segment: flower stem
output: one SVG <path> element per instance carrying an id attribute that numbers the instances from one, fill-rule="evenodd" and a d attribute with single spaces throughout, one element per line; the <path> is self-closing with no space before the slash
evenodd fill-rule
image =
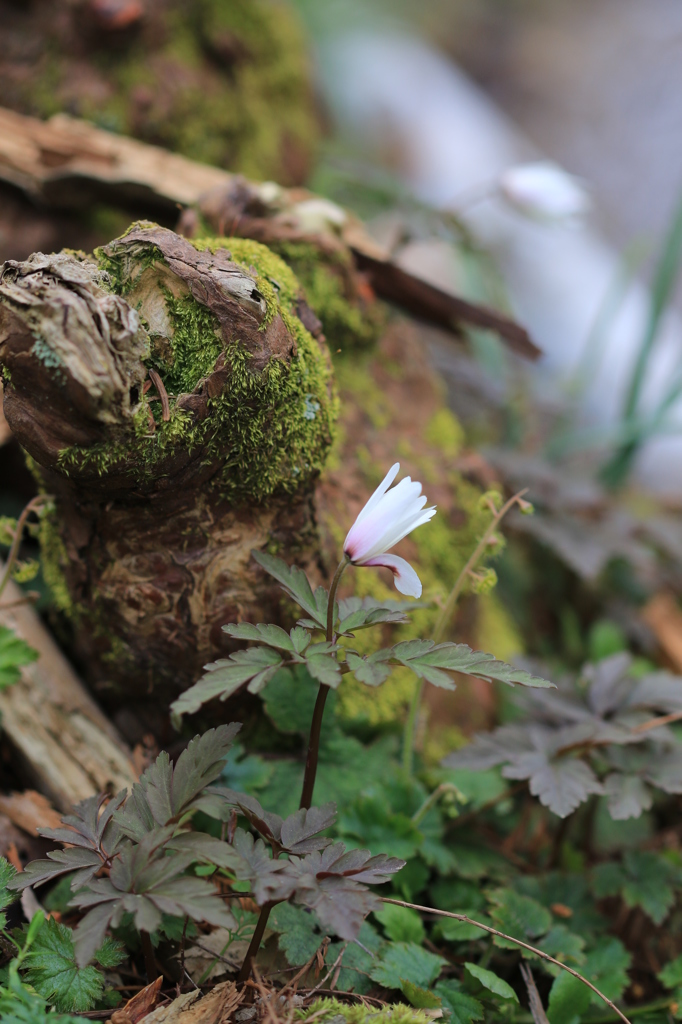
<path id="1" fill-rule="evenodd" d="M 490 502 L 494 515 L 474 550 L 459 574 L 451 591 L 442 608 L 435 626 L 432 638 L 436 644 L 441 643 L 453 616 L 459 598 L 467 578 L 476 567 L 485 552 L 491 537 L 505 516 L 515 505 L 519 503 L 527 491 L 527 487 L 511 497 L 498 512 Z M 403 739 L 403 767 L 407 774 L 411 775 L 413 771 L 414 753 L 418 723 L 424 688 L 424 679 L 420 680 L 413 696 L 407 717 Z"/>
<path id="2" fill-rule="evenodd" d="M 145 968 L 149 984 L 154 981 L 157 975 L 157 969 L 152 942 L 149 933 L 145 931 L 140 931 L 141 948 L 143 953 L 145 964 Z"/>
<path id="3" fill-rule="evenodd" d="M 246 982 L 250 976 L 252 963 L 259 949 L 271 911 L 277 902 L 268 902 L 263 905 L 252 937 L 244 960 L 237 979 L 238 982 Z"/>
<path id="4" fill-rule="evenodd" d="M 330 689 L 326 684 L 321 684 L 318 691 L 311 724 L 301 798 L 299 807 L 309 809 L 312 802 L 318 764 L 321 730 L 325 704 Z M 336 595 L 341 578 L 350 560 L 345 556 L 339 564 L 334 575 L 330 589 L 328 602 L 326 639 L 328 643 L 332 643 L 334 639 L 335 609 Z"/>

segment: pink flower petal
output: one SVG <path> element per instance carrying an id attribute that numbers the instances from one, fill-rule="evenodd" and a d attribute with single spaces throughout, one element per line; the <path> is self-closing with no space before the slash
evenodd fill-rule
<path id="1" fill-rule="evenodd" d="M 404 595 L 419 598 L 422 593 L 422 584 L 417 574 L 409 562 L 399 556 L 385 553 L 376 556 L 362 563 L 366 566 L 383 566 L 391 569 L 394 577 L 394 584 L 397 590 Z"/>

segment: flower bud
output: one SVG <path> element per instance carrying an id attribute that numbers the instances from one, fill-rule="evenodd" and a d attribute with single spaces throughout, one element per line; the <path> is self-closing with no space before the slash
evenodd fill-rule
<path id="1" fill-rule="evenodd" d="M 590 205 L 589 195 L 578 179 L 566 172 L 558 165 L 550 161 L 541 161 L 512 167 L 503 172 L 498 181 L 498 190 L 501 197 L 518 212 L 530 218 L 542 221 L 566 221 L 578 219 L 588 212 Z"/>

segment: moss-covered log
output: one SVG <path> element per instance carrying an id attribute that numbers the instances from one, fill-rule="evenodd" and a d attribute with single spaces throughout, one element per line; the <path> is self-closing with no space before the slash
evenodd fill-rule
<path id="1" fill-rule="evenodd" d="M 294 10 L 283 0 L 59 0 L 22 3 L 0 0 L 2 47 L 0 54 L 0 92 L 4 106 L 43 118 L 62 111 L 85 118 L 109 130 L 130 135 L 205 162 L 236 170 L 258 178 L 274 178 L 287 184 L 301 183 L 307 177 L 319 132 L 305 41 Z"/>
<path id="2" fill-rule="evenodd" d="M 4 410 L 10 427 L 31 458 L 42 487 L 55 496 L 55 510 L 42 521 L 45 570 L 59 608 L 71 619 L 75 646 L 90 677 L 100 686 L 143 693 L 163 685 L 165 697 L 193 681 L 202 664 L 220 650 L 222 623 L 239 617 L 261 620 L 270 613 L 275 594 L 250 561 L 250 549 L 283 546 L 305 564 L 317 556 L 311 493 L 331 442 L 336 408 L 330 364 L 319 322 L 305 302 L 292 271 L 263 245 L 242 239 L 188 240 L 156 225 L 142 223 L 89 258 L 81 254 L 34 255 L 24 263 L 9 261 L 0 268 L 0 365 L 4 382 Z"/>

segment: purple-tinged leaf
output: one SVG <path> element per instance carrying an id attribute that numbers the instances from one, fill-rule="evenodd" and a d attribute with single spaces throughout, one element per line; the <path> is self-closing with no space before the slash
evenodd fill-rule
<path id="1" fill-rule="evenodd" d="M 282 822 L 280 842 L 283 848 L 288 853 L 299 855 L 322 849 L 331 844 L 331 839 L 318 836 L 320 832 L 330 827 L 336 819 L 336 803 L 330 802 L 321 807 L 301 808 Z"/>
<path id="2" fill-rule="evenodd" d="M 295 889 L 296 880 L 292 872 L 290 862 L 279 860 L 275 861 L 269 856 L 268 849 L 261 838 L 255 841 L 253 836 L 238 828 L 235 833 L 233 845 L 238 854 L 243 858 L 244 867 L 235 872 L 240 880 L 249 881 L 257 903 L 261 905 L 267 902 L 289 898 Z"/>
<path id="3" fill-rule="evenodd" d="M 636 775 L 630 775 L 618 773 L 611 773 L 604 781 L 604 791 L 607 798 L 610 816 L 614 820 L 625 820 L 633 818 L 639 818 L 644 810 L 649 810 L 653 802 L 653 797 L 651 791 L 642 778 Z"/>
<path id="4" fill-rule="evenodd" d="M 539 798 L 540 802 L 560 817 L 565 818 L 592 794 L 601 794 L 605 791 L 592 770 L 584 761 L 569 756 L 550 761 L 546 752 L 538 751 L 523 754 L 512 764 L 506 766 L 502 771 L 503 777 L 511 779 L 528 779 L 530 792 Z"/>

